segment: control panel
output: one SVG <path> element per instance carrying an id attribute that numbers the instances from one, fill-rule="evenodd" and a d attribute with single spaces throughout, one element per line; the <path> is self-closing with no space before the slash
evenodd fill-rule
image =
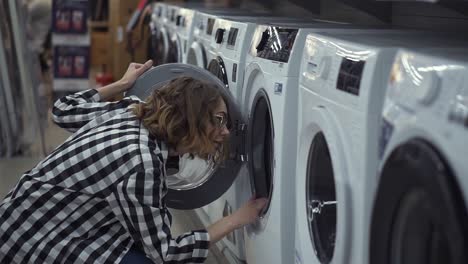
<path id="1" fill-rule="evenodd" d="M 356 60 L 352 60 L 345 57 L 343 57 L 339 70 L 338 74 L 338 78 L 336 86 L 337 89 L 354 95 L 359 95 L 360 88 L 360 84 L 365 64 L 365 61 Z"/>
<path id="2" fill-rule="evenodd" d="M 298 29 L 282 28 L 281 27 L 269 26 L 262 33 L 261 37 L 256 45 L 255 49 L 257 57 L 280 62 L 288 62 L 294 43 L 296 36 L 298 32 Z"/>

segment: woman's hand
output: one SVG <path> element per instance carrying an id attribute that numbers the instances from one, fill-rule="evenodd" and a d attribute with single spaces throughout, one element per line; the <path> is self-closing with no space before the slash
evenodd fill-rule
<path id="1" fill-rule="evenodd" d="M 260 198 L 256 199 L 253 197 L 247 201 L 244 205 L 235 212 L 232 215 L 232 219 L 238 228 L 255 222 L 258 218 L 260 213 L 267 204 L 268 203 L 268 199 L 264 198 Z"/>
<path id="2" fill-rule="evenodd" d="M 225 217 L 221 219 L 207 229 L 210 236 L 210 245 L 212 245 L 221 239 L 229 233 L 248 224 L 255 222 L 263 208 L 265 207 L 268 201 L 266 198 L 253 199 L 253 197 L 248 201 L 244 205 L 231 215 Z"/>
<path id="3" fill-rule="evenodd" d="M 122 78 L 118 81 L 105 86 L 96 89 L 100 95 L 102 101 L 115 100 L 115 97 L 122 97 L 123 93 L 132 87 L 137 78 L 143 74 L 146 71 L 151 68 L 152 64 L 152 60 L 149 60 L 143 64 L 135 63 L 130 63 L 129 67 Z"/>
<path id="4" fill-rule="evenodd" d="M 140 76 L 149 69 L 150 69 L 153 64 L 152 60 L 149 60 L 143 64 L 137 63 L 130 63 L 130 64 L 127 70 L 122 78 L 118 81 L 121 85 L 122 92 L 124 92 L 131 88 L 134 83 L 139 76 Z"/>

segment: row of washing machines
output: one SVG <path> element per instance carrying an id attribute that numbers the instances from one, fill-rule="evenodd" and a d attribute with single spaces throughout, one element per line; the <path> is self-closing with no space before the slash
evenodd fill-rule
<path id="1" fill-rule="evenodd" d="M 166 199 L 170 207 L 181 209 L 195 209 L 204 224 L 208 225 L 236 210 L 252 196 L 268 197 L 269 203 L 256 223 L 234 232 L 218 244 L 231 263 L 379 263 L 468 263 L 468 219 L 467 215 L 468 189 L 468 56 L 467 41 L 449 34 L 390 29 L 374 29 L 329 21 L 276 17 L 263 12 L 180 6 L 155 3 L 151 25 L 153 58 L 157 65 L 137 82 L 142 98 L 152 89 L 179 75 L 193 76 L 214 83 L 229 97 L 231 134 L 229 159 L 219 167 L 196 158 L 181 157 L 178 168 L 167 178 L 169 189 Z"/>

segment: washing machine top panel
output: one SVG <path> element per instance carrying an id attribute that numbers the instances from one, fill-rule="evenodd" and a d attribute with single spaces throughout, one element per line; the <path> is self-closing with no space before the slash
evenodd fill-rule
<path id="1" fill-rule="evenodd" d="M 188 38 L 188 36 L 191 32 L 193 29 L 193 19 L 195 14 L 195 10 L 188 9 L 184 8 L 182 8 L 178 10 L 178 12 L 175 24 L 176 24 L 177 30 L 180 35 L 185 37 Z"/>
<path id="2" fill-rule="evenodd" d="M 223 164 L 216 166 L 210 161 L 203 160 L 197 157 L 192 159 L 187 155 L 181 156 L 178 161 L 171 161 L 167 159 L 166 166 L 170 175 L 167 179 L 168 191 L 166 198 L 167 203 L 169 207 L 177 209 L 193 209 L 201 207 L 217 199 L 230 187 L 237 175 L 240 168 L 245 160 L 245 153 L 248 146 L 246 143 L 246 133 L 247 125 L 239 108 L 223 83 L 214 75 L 210 72 L 193 65 L 181 64 L 176 63 L 174 64 L 166 64 L 153 68 L 149 70 L 139 77 L 133 86 L 126 94 L 126 96 L 136 96 L 143 100 L 149 96 L 155 89 L 159 89 L 173 79 L 182 76 L 188 76 L 214 84 L 228 101 L 229 109 L 229 121 L 231 133 L 229 139 L 229 154 L 227 160 L 223 161 Z M 172 168 L 167 162 L 175 164 Z"/>
<path id="3" fill-rule="evenodd" d="M 468 89 L 466 85 L 468 78 L 468 54 L 465 50 L 447 49 L 421 49 L 417 52 L 406 49 L 399 50 L 393 63 L 385 98 L 382 115 L 384 125 L 382 129 L 380 141 L 380 154 L 383 156 L 388 143 L 394 134 L 402 135 L 408 133 L 407 137 L 413 136 L 418 133 L 425 137 L 432 135 L 431 141 L 440 141 L 436 146 L 447 151 L 443 153 L 451 158 L 452 154 L 456 162 L 458 156 L 465 155 L 468 148 L 467 140 L 462 140 L 468 128 Z M 405 122 L 412 119 L 419 120 L 412 126 L 408 126 Z M 405 133 L 405 131 L 395 132 L 405 126 L 409 131 Z M 462 162 L 455 167 L 463 166 Z M 430 135 L 426 132 L 422 131 L 430 131 Z M 440 137 L 440 140 L 435 139 Z"/>
<path id="4" fill-rule="evenodd" d="M 347 105 L 357 111 L 381 111 L 371 107 L 377 107 L 382 104 L 385 84 L 389 76 L 392 64 L 398 47 L 412 47 L 417 48 L 434 46 L 441 48 L 453 45 L 464 46 L 466 42 L 459 39 L 445 39 L 432 35 L 428 36 L 426 32 L 399 33 L 394 31 L 377 33 L 373 32 L 367 34 L 365 30 L 354 34 L 344 33 L 337 34 L 331 33 L 312 33 L 307 36 L 301 66 L 300 82 L 304 87 L 331 99 L 339 104 Z"/>
<path id="5" fill-rule="evenodd" d="M 267 72 L 273 75 L 294 77 L 299 75 L 301 60 L 303 54 L 303 50 L 306 34 L 313 32 L 340 32 L 349 31 L 351 32 L 363 30 L 362 29 L 347 25 L 327 23 L 297 24 L 292 22 L 290 26 L 285 26 L 279 21 L 276 26 L 272 21 L 271 25 L 257 25 L 254 35 L 250 44 L 250 48 L 246 57 L 247 63 L 254 62 L 262 65 L 262 70 Z"/>
<path id="6" fill-rule="evenodd" d="M 156 25 L 160 25 L 165 23 L 167 15 L 166 14 L 166 8 L 167 6 L 163 3 L 158 2 L 153 4 L 153 9 L 151 17 L 151 21 Z"/>
<path id="7" fill-rule="evenodd" d="M 290 28 L 270 27 L 260 26 L 262 27 L 257 27 L 254 38 L 251 48 L 250 52 L 252 56 L 274 61 L 288 63 L 293 47 L 297 35 L 299 31 L 297 28 Z"/>

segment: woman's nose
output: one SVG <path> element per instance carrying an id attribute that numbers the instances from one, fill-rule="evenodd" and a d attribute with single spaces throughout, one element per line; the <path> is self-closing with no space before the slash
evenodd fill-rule
<path id="1" fill-rule="evenodd" d="M 221 131 L 221 135 L 226 136 L 230 134 L 230 133 L 229 129 L 225 126 L 224 125 Z"/>

